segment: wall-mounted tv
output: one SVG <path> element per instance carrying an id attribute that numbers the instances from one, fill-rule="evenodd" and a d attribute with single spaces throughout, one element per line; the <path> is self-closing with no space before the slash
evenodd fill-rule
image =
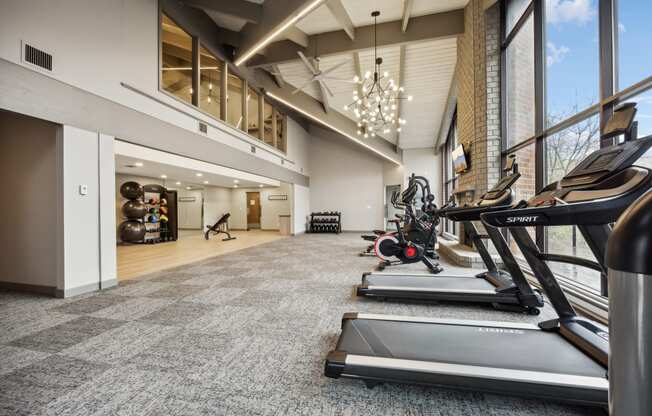
<path id="1" fill-rule="evenodd" d="M 460 144 L 459 146 L 455 148 L 452 152 L 453 166 L 455 173 L 461 173 L 465 172 L 468 168 L 468 163 L 466 157 L 465 151 L 463 145 Z"/>

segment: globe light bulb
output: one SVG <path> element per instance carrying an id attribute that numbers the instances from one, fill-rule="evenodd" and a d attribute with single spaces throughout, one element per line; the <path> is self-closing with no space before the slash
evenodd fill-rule
<path id="1" fill-rule="evenodd" d="M 389 74 L 386 70 L 383 74 L 384 77 L 388 77 L 389 75 Z"/>
<path id="2" fill-rule="evenodd" d="M 211 98 L 209 95 L 207 98 L 207 102 L 210 103 L 211 103 Z"/>
<path id="3" fill-rule="evenodd" d="M 413 97 L 411 95 L 407 97 L 408 101 L 412 101 Z"/>
<path id="4" fill-rule="evenodd" d="M 367 133 L 365 133 L 364 136 L 366 138 L 368 138 L 369 137 Z"/>
<path id="5" fill-rule="evenodd" d="M 395 130 L 400 133 L 402 131 L 400 127 L 399 127 Z"/>
<path id="6" fill-rule="evenodd" d="M 350 106 L 346 105 L 345 104 L 344 109 L 348 111 L 349 107 Z"/>
<path id="7" fill-rule="evenodd" d="M 357 135 L 361 135 L 361 131 L 359 129 L 357 132 Z"/>
<path id="8" fill-rule="evenodd" d="M 357 83 L 358 82 L 360 81 L 359 77 L 356 75 L 355 77 L 354 75 L 353 81 Z"/>
<path id="9" fill-rule="evenodd" d="M 373 137 L 375 137 L 375 133 L 372 132 L 371 135 Z"/>
<path id="10" fill-rule="evenodd" d="M 211 83 L 209 83 L 209 90 L 212 90 L 213 88 L 213 84 Z"/>

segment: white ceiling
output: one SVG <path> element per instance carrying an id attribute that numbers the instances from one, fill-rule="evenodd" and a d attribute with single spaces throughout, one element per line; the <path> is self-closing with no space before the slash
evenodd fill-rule
<path id="1" fill-rule="evenodd" d="M 378 22 L 401 20 L 403 9 L 403 0 L 341 0 L 355 27 L 369 25 L 373 23 L 371 12 L 377 10 L 381 12 Z M 321 6 L 300 21 L 296 26 L 307 34 L 316 34 L 331 31 L 340 30 L 341 26 L 328 10 L 327 6 Z M 466 6 L 469 0 L 413 0 L 411 16 L 418 16 L 459 9 Z"/>
<path id="2" fill-rule="evenodd" d="M 413 101 L 402 101 L 401 116 L 407 120 L 407 124 L 403 126 L 400 136 L 400 148 L 421 148 L 434 146 L 453 76 L 456 60 L 456 38 L 450 38 L 422 42 L 406 45 L 406 49 L 403 86 L 407 95 L 413 95 Z M 330 98 L 331 109 L 340 112 L 355 121 L 354 115 L 349 111 L 344 111 L 344 106 L 351 103 L 354 84 L 328 80 L 328 84 L 335 96 Z M 334 77 L 351 80 L 355 75 L 352 53 L 325 56 L 320 59 L 320 68 L 324 70 L 342 61 L 349 62 L 330 74 Z M 304 84 L 311 75 L 299 60 L 277 65 L 285 81 L 295 87 Z M 400 45 L 378 48 L 378 55 L 384 59 L 380 70 L 389 72 L 390 76 L 398 81 L 400 57 Z M 372 49 L 359 52 L 361 72 L 373 71 L 374 53 Z M 321 101 L 321 95 L 314 82 L 303 91 Z M 384 137 L 392 143 L 396 143 L 396 137 Z"/>
<path id="3" fill-rule="evenodd" d="M 281 183 L 277 180 L 181 156 L 125 142 L 117 139 L 114 143 L 115 147 L 115 168 L 117 173 L 164 179 L 167 187 L 173 188 L 190 186 L 197 187 L 212 186 L 232 188 L 236 186 L 241 187 L 278 187 Z M 161 178 L 162 174 L 168 178 Z M 180 186 L 175 184 L 181 182 Z"/>

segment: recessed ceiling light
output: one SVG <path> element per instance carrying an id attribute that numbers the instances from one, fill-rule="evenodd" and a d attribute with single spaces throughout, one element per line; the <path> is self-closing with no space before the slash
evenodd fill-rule
<path id="1" fill-rule="evenodd" d="M 136 162 L 135 161 L 134 166 L 138 167 L 142 167 L 143 166 L 143 162 Z"/>
<path id="2" fill-rule="evenodd" d="M 238 188 L 238 185 L 233 185 L 234 188 Z"/>
<path id="3" fill-rule="evenodd" d="M 186 187 L 187 190 L 191 190 L 192 188 L 189 186 Z"/>
<path id="4" fill-rule="evenodd" d="M 239 184 L 239 180 L 238 179 L 234 179 L 233 182 L 237 184 L 238 182 Z"/>
<path id="5" fill-rule="evenodd" d="M 166 177 L 168 176 L 164 174 L 163 173 L 160 177 L 164 179 L 168 178 Z"/>
<path id="6" fill-rule="evenodd" d="M 195 175 L 198 177 L 202 177 L 204 175 L 201 173 L 197 172 Z"/>
<path id="7" fill-rule="evenodd" d="M 260 184 L 259 183 L 259 187 L 262 188 L 263 188 L 264 185 Z"/>
<path id="8" fill-rule="evenodd" d="M 176 182 L 176 185 L 181 185 L 181 182 Z"/>
<path id="9" fill-rule="evenodd" d="M 204 184 L 209 184 L 209 181 L 203 181 Z"/>

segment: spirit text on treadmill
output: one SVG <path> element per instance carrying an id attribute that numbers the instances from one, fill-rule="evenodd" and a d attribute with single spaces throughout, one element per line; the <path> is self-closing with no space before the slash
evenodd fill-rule
<path id="1" fill-rule="evenodd" d="M 538 218 L 538 216 L 526 216 L 522 217 L 509 217 L 506 219 L 506 223 L 530 223 L 535 222 Z"/>

